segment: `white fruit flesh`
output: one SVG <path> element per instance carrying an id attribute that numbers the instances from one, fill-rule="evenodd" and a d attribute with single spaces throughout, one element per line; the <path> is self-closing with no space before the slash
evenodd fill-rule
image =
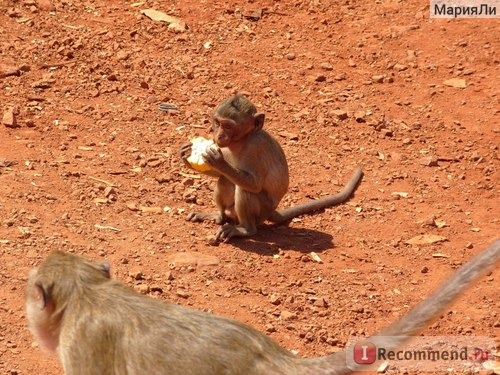
<path id="1" fill-rule="evenodd" d="M 191 155 L 187 159 L 187 160 L 193 168 L 198 171 L 203 172 L 210 170 L 210 166 L 205 163 L 203 159 L 202 154 L 210 147 L 215 144 L 212 140 L 206 139 L 202 137 L 197 137 L 190 140 L 192 144 L 192 151 Z"/>

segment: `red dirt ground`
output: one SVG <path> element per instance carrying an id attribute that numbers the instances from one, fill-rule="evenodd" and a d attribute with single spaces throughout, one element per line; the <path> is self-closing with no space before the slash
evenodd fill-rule
<path id="1" fill-rule="evenodd" d="M 427 1 L 346 0 L 336 3 L 317 0 L 217 2 L 213 1 L 143 2 L 103 1 L 1 0 L 0 12 L 0 151 L 0 374 L 62 374 L 58 361 L 39 350 L 27 329 L 23 301 L 27 272 L 55 248 L 109 261 L 117 278 L 151 296 L 235 318 L 252 325 L 302 356 L 321 356 L 341 349 L 351 335 L 370 335 L 405 313 L 459 266 L 499 237 L 499 27 L 497 19 L 430 20 Z M 364 167 L 365 179 L 349 203 L 294 221 L 288 226 L 264 227 L 254 238 L 237 240 L 216 247 L 207 245 L 217 226 L 184 221 L 190 210 L 211 210 L 214 180 L 190 171 L 179 161 L 178 147 L 194 135 L 207 135 L 210 116 L 217 103 L 236 92 L 246 93 L 267 116 L 266 128 L 280 140 L 290 163 L 291 183 L 282 207 L 338 191 L 358 164 Z M 480 280 L 423 333 L 433 335 L 486 335 L 498 339 L 500 331 L 499 273 L 497 269 Z M 154 8 L 181 18 L 189 28 L 179 33 L 139 13 L 144 8 Z M 418 235 L 441 235 L 447 240 L 429 245 L 410 245 L 405 242 Z M 179 110 L 166 113 L 158 110 L 160 102 L 175 104 Z M 324 263 L 312 262 L 309 252 L 315 251 Z M 17 126 L 8 126 L 13 113 Z"/>

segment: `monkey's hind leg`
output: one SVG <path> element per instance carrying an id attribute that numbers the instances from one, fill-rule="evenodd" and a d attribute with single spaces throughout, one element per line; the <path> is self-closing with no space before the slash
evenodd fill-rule
<path id="1" fill-rule="evenodd" d="M 266 220 L 266 219 L 275 208 L 267 193 L 263 191 L 257 194 L 246 191 L 236 186 L 235 193 L 235 199 L 234 210 L 237 216 L 237 225 L 234 225 L 227 223 L 221 227 L 216 234 L 216 240 L 227 242 L 233 237 L 245 237 L 254 235 L 257 231 L 257 226 Z"/>
<path id="2" fill-rule="evenodd" d="M 210 221 L 220 225 L 222 225 L 228 222 L 228 220 L 237 220 L 236 215 L 234 212 L 235 192 L 235 186 L 228 180 L 225 177 L 221 176 L 217 181 L 214 193 L 216 204 L 219 209 L 219 212 L 212 212 L 208 213 L 198 212 L 192 212 L 187 217 L 187 221 L 198 222 Z"/>

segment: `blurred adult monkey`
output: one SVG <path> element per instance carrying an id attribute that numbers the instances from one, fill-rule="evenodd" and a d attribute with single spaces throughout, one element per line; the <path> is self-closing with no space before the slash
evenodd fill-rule
<path id="1" fill-rule="evenodd" d="M 284 152 L 276 140 L 263 129 L 265 115 L 257 110 L 250 100 L 241 95 L 236 95 L 220 103 L 215 111 L 212 121 L 212 129 L 214 141 L 218 147 L 209 148 L 203 155 L 203 159 L 213 169 L 205 173 L 218 178 L 215 190 L 215 201 L 219 212 L 211 213 L 190 213 L 187 220 L 198 222 L 209 220 L 222 225 L 216 235 L 217 241 L 227 241 L 234 236 L 251 236 L 257 232 L 257 226 L 267 220 L 276 223 L 285 222 L 297 216 L 309 213 L 342 203 L 348 200 L 355 190 L 363 176 L 361 168 L 357 168 L 350 180 L 340 193 L 315 200 L 282 210 L 275 210 L 287 191 L 289 183 L 289 175 L 287 162 Z M 187 160 L 191 153 L 191 142 L 181 146 L 181 157 L 189 167 Z"/>
<path id="2" fill-rule="evenodd" d="M 76 255 L 54 252 L 37 268 L 30 272 L 27 289 L 27 317 L 31 331 L 42 346 L 58 353 L 66 375 L 294 375 L 328 375 L 352 373 L 360 368 L 348 366 L 346 351 L 320 358 L 302 359 L 293 355 L 262 333 L 237 321 L 150 298 L 136 292 L 117 281 L 110 279 L 109 265 L 90 262 Z M 398 321 L 368 340 L 388 350 L 394 350 L 410 336 L 418 333 L 478 277 L 500 259 L 500 239 L 457 271 L 430 296 L 415 307 Z"/>

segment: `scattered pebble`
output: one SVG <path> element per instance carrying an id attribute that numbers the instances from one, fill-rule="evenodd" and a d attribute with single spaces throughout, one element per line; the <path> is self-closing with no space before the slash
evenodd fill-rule
<path id="1" fill-rule="evenodd" d="M 2 122 L 3 125 L 10 128 L 14 128 L 18 126 L 15 113 L 14 112 L 13 108 L 10 108 L 6 110 L 3 115 Z"/>

